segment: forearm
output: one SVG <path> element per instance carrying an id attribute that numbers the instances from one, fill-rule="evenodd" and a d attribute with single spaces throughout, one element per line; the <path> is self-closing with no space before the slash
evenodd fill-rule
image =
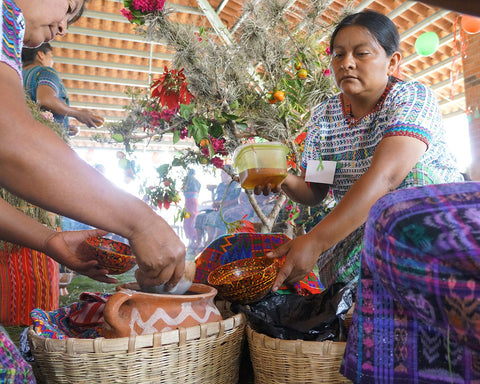
<path id="1" fill-rule="evenodd" d="M 303 176 L 298 176 L 289 174 L 286 179 L 282 182 L 281 187 L 290 199 L 296 202 L 304 205 L 313 206 L 319 204 L 325 197 L 329 189 L 329 185 L 317 184 L 310 184 L 306 183 Z"/>
<path id="2" fill-rule="evenodd" d="M 391 191 L 393 186 L 386 181 L 387 179 L 372 174 L 367 172 L 352 186 L 331 212 L 314 227 L 311 232 L 322 243 L 318 246 L 324 251 L 328 249 L 346 237 L 356 229 L 366 222 L 369 212 L 374 203 L 382 196 Z"/>
<path id="3" fill-rule="evenodd" d="M 29 110 L 25 103 L 19 103 L 18 99 L 23 100 L 23 90 L 12 85 L 12 94 L 1 98 L 0 106 L 11 113 L 0 113 L 0 183 L 15 194 L 43 208 L 127 237 L 131 234 L 140 219 L 145 219 L 155 214 L 148 206 L 138 199 L 116 187 L 95 170 L 79 158 L 76 153 L 54 134 L 49 128 L 42 125 L 32 118 Z"/>
<path id="4" fill-rule="evenodd" d="M 44 252 L 48 239 L 54 235 L 53 231 L 24 214 L 6 202 L 2 199 L 0 199 L 0 239 L 6 241 L 22 246 Z"/>
<path id="5" fill-rule="evenodd" d="M 59 115 L 74 117 L 77 111 L 73 108 L 67 105 L 54 94 L 41 94 L 37 93 L 37 104 L 41 107 Z"/>

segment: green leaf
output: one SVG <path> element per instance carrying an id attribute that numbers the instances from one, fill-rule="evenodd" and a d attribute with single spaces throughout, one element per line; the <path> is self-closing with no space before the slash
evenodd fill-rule
<path id="1" fill-rule="evenodd" d="M 201 141 L 204 138 L 208 138 L 208 125 L 206 124 L 204 119 L 199 117 L 194 117 L 192 120 L 193 127 L 192 131 L 192 135 L 194 139 L 197 143 Z"/>
<path id="2" fill-rule="evenodd" d="M 239 117 L 233 114 L 229 114 L 225 112 L 222 112 L 221 116 L 228 120 L 231 120 L 236 121 L 240 119 Z"/>
<path id="3" fill-rule="evenodd" d="M 222 125 L 217 123 L 214 123 L 210 128 L 210 135 L 215 138 L 220 138 L 224 134 Z"/>
<path id="4" fill-rule="evenodd" d="M 238 128 L 239 130 L 244 132 L 248 130 L 248 124 L 246 123 L 245 123 L 240 122 L 236 123 L 237 130 Z"/>
<path id="5" fill-rule="evenodd" d="M 176 144 L 180 139 L 180 131 L 179 129 L 175 129 L 173 132 L 173 143 Z"/>
<path id="6" fill-rule="evenodd" d="M 190 120 L 191 117 L 194 112 L 195 106 L 193 103 L 189 104 L 190 105 L 182 104 L 180 106 L 180 116 L 186 120 Z"/>
<path id="7" fill-rule="evenodd" d="M 119 134 L 115 134 L 111 135 L 111 138 L 117 142 L 123 142 L 124 138 L 123 135 Z"/>
<path id="8" fill-rule="evenodd" d="M 163 177 L 167 175 L 169 171 L 170 167 L 170 164 L 163 164 L 156 168 L 156 170 L 160 177 Z"/>

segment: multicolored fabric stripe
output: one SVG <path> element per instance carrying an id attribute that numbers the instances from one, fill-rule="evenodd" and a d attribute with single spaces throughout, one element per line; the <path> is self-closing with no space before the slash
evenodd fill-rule
<path id="1" fill-rule="evenodd" d="M 36 383 L 32 368 L 22 357 L 20 353 L 14 344 L 10 339 L 1 325 L 0 328 L 0 383 L 14 383 L 18 384 L 23 383 L 28 384 L 32 384 Z"/>
<path id="2" fill-rule="evenodd" d="M 20 10 L 12 0 L 2 0 L 1 16 L 2 30 L 2 41 L 0 53 L 0 61 L 5 63 L 16 70 L 20 78 L 22 78 L 22 72 L 21 53 L 25 28 L 25 24 L 23 16 Z"/>
<path id="3" fill-rule="evenodd" d="M 355 309 L 349 333 L 343 366 L 340 371 L 355 383 L 417 383 L 421 384 L 442 383 L 480 383 L 480 182 L 468 182 L 426 186 L 393 192 L 383 197 L 373 206 L 366 224 L 359 285 Z"/>
<path id="4" fill-rule="evenodd" d="M 0 251 L 0 323 L 8 326 L 31 325 L 30 312 L 36 308 L 41 308 L 49 311 L 59 307 L 59 270 L 58 263 L 44 254 L 40 252 L 26 248 L 20 248 L 16 250 L 6 250 Z"/>
<path id="5" fill-rule="evenodd" d="M 104 321 L 103 314 L 106 301 L 113 295 L 108 293 L 100 293 L 84 292 L 79 296 L 79 301 L 67 306 L 50 311 L 46 311 L 38 308 L 31 312 L 31 316 L 34 330 L 39 335 L 46 338 L 58 339 L 73 338 L 96 338 L 102 336 L 102 328 Z"/>

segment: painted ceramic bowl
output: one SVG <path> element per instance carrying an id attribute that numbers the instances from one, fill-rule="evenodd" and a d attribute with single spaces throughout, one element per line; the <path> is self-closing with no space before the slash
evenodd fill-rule
<path id="1" fill-rule="evenodd" d="M 130 246 L 124 243 L 102 237 L 91 237 L 86 240 L 86 242 L 91 249 L 95 252 L 95 256 L 101 266 L 108 269 L 110 275 L 116 275 L 124 273 L 132 269 L 136 264 L 136 257 L 131 252 Z"/>
<path id="2" fill-rule="evenodd" d="M 259 300 L 265 296 L 270 290 L 279 271 L 279 265 L 277 260 L 260 257 L 254 257 L 239 260 L 219 266 L 209 274 L 208 283 L 217 289 L 220 296 L 233 303 L 248 304 Z"/>

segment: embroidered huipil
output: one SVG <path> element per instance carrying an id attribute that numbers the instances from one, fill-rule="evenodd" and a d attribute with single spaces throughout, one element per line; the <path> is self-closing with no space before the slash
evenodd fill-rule
<path id="1" fill-rule="evenodd" d="M 342 95 L 336 95 L 318 106 L 314 113 L 306 140 L 301 167 L 306 169 L 308 159 L 338 161 L 332 189 L 337 203 L 356 181 L 368 170 L 376 147 L 384 137 L 395 136 L 407 136 L 414 137 L 426 143 L 428 149 L 397 189 L 430 184 L 463 181 L 454 158 L 447 148 L 441 114 L 436 98 L 429 88 L 418 82 L 407 82 L 399 81 L 388 87 L 373 112 L 357 120 L 349 113 L 348 106 L 344 105 Z"/>
<path id="2" fill-rule="evenodd" d="M 3 0 L 2 3 L 1 14 L 2 34 L 2 38 L 0 56 L 0 61 L 5 63 L 14 69 L 22 79 L 22 73 L 21 52 L 23 44 L 23 40 L 25 29 L 25 23 L 23 15 L 20 10 L 12 0 Z"/>

